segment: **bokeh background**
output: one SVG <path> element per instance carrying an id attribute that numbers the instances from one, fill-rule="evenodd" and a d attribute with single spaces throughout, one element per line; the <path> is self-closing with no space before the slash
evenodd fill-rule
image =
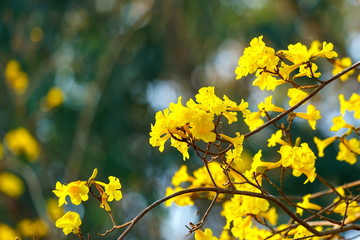
<path id="1" fill-rule="evenodd" d="M 80 179 L 85 181 L 96 167 L 99 171 L 99 179 L 106 181 L 109 175 L 120 178 L 124 197 L 120 202 L 112 204 L 115 218 L 119 224 L 129 220 L 150 203 L 163 196 L 173 174 L 183 162 L 180 153 L 168 148 L 161 154 L 148 143 L 150 126 L 154 121 L 155 112 L 164 109 L 181 95 L 185 101 L 194 95 L 201 86 L 215 86 L 218 96 L 225 94 L 235 101 L 246 98 L 255 108 L 265 95 L 250 85 L 252 81 L 236 80 L 234 72 L 239 56 L 252 38 L 263 35 L 266 43 L 276 49 L 285 49 L 288 44 L 299 42 L 309 45 L 312 40 L 332 42 L 340 56 L 350 56 L 354 62 L 360 60 L 360 0 L 216 0 L 212 1 L 206 0 L 47 0 L 0 0 L 0 136 L 3 142 L 0 164 L 0 173 L 10 173 L 17 176 L 23 186 L 23 190 L 13 196 L 0 191 L 0 224 L 11 227 L 28 240 L 19 223 L 26 219 L 33 221 L 40 218 L 48 224 L 46 235 L 40 239 L 65 239 L 61 230 L 55 228 L 48 210 L 55 196 L 52 192 L 57 180 L 64 183 Z M 142 219 L 126 239 L 182 239 L 187 230 L 184 225 L 201 217 L 201 201 L 198 207 L 159 207 Z M 99 208 L 95 200 L 74 208 L 83 215 L 83 232 L 92 234 L 90 239 L 116 239 L 121 231 L 115 232 L 103 238 L 98 237 L 96 233 L 103 232 L 111 226 L 105 211 Z M 23 152 L 16 156 L 7 146 L 5 139 L 9 132 L 24 127 L 38 144 L 40 151 L 33 160 Z M 333 161 L 333 164 L 319 164 L 319 169 L 336 184 L 356 179 L 359 169 L 358 165 L 351 166 Z M 350 83 L 345 86 L 336 84 L 328 89 L 326 103 L 322 106 L 329 115 L 323 119 L 317 133 L 319 137 L 326 136 L 331 119 L 338 111 L 336 95 L 331 99 L 332 92 L 340 89 L 344 92 L 360 88 Z M 247 151 L 251 154 L 259 149 L 264 142 L 262 137 L 253 136 L 247 143 Z M 10 62 L 22 77 L 17 84 L 11 85 L 6 74 Z M 212 216 L 208 226 L 215 227 L 224 220 Z M 190 168 L 200 167 L 202 163 L 195 158 L 188 160 Z M 311 139 L 301 128 L 296 134 Z M 336 170 L 340 165 L 346 169 L 342 173 Z M 2 186 L 11 183 L 3 177 Z M 324 79 L 331 73 L 325 69 Z M 76 239 L 70 234 L 66 239 Z"/>

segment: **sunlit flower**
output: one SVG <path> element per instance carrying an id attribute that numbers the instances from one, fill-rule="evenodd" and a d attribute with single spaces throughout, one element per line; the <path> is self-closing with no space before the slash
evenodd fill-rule
<path id="1" fill-rule="evenodd" d="M 297 177 L 304 173 L 307 177 L 307 180 L 303 183 L 307 183 L 308 181 L 313 182 L 316 177 L 316 172 L 315 164 L 316 156 L 309 147 L 307 143 L 302 143 L 299 147 L 295 146 L 293 147 L 288 145 L 284 146 L 281 146 L 280 150 L 278 151 L 281 155 L 280 163 L 285 167 L 289 167 L 293 169 L 292 174 Z"/>
<path id="2" fill-rule="evenodd" d="M 76 234 L 80 233 L 80 226 L 82 223 L 79 213 L 69 211 L 59 219 L 58 219 L 55 224 L 57 226 L 55 227 L 62 228 L 65 235 L 69 235 L 67 234 L 72 233 Z"/>
<path id="3" fill-rule="evenodd" d="M 114 200 L 118 201 L 122 198 L 122 194 L 120 190 L 121 189 L 121 185 L 119 179 L 115 177 L 111 176 L 109 176 L 109 185 L 108 183 L 105 187 L 105 193 L 108 197 L 108 201 L 110 202 Z"/>
<path id="4" fill-rule="evenodd" d="M 186 165 L 182 165 L 177 172 L 173 175 L 172 180 L 171 182 L 173 186 L 177 187 L 181 185 L 184 182 L 191 181 L 193 178 L 189 176 L 187 171 L 187 167 Z"/>
<path id="5" fill-rule="evenodd" d="M 48 213 L 52 220 L 54 220 L 54 221 L 58 219 L 64 214 L 64 210 L 63 207 L 59 207 L 58 200 L 55 199 L 55 198 L 51 198 L 46 201 L 46 208 Z"/>
<path id="6" fill-rule="evenodd" d="M 298 208 L 296 208 L 296 213 L 302 216 L 304 210 L 302 209 L 304 208 L 307 209 L 317 210 L 321 210 L 321 206 L 318 205 L 310 202 L 311 193 L 303 197 L 303 201 L 302 202 L 297 204 L 299 206 Z M 301 208 L 299 208 L 299 207 L 303 207 Z"/>
<path id="7" fill-rule="evenodd" d="M 323 157 L 324 155 L 324 149 L 329 145 L 336 140 L 336 137 L 330 137 L 322 140 L 318 139 L 320 138 L 314 137 L 314 141 L 318 149 L 318 155 L 319 157 Z"/>
<path id="8" fill-rule="evenodd" d="M 360 142 L 358 139 L 354 138 L 347 140 L 346 138 L 342 138 L 339 144 L 339 151 L 337 156 L 336 159 L 340 161 L 344 161 L 349 163 L 350 164 L 355 164 L 357 160 L 357 156 L 359 156 L 360 154 Z"/>
<path id="9" fill-rule="evenodd" d="M 294 88 L 290 88 L 289 90 L 288 88 L 288 92 L 287 94 L 290 99 L 289 102 L 289 106 L 291 107 L 295 105 L 305 98 L 308 94 L 302 90 Z"/>
<path id="10" fill-rule="evenodd" d="M 335 59 L 333 63 L 334 67 L 332 73 L 334 75 L 335 75 L 341 72 L 347 68 L 352 65 L 352 61 L 351 58 L 347 57 L 343 57 L 345 58 Z M 353 74 L 355 71 L 356 70 L 351 70 L 345 74 L 341 76 L 340 75 L 340 80 L 343 81 L 344 81 L 348 80 L 349 76 Z"/>
<path id="11" fill-rule="evenodd" d="M 203 233 L 203 231 L 199 229 L 195 231 L 195 240 L 218 240 L 218 238 L 214 236 L 213 235 L 212 230 L 208 228 L 207 227 Z"/>
<path id="12" fill-rule="evenodd" d="M 86 186 L 87 181 L 77 181 L 67 184 L 69 185 L 64 185 L 59 182 L 56 183 L 56 189 L 52 191 L 58 198 L 59 196 L 59 206 L 62 206 L 64 203 L 67 204 L 66 197 L 69 196 L 72 203 L 76 205 L 78 205 L 83 201 L 87 201 L 88 199 L 88 195 L 89 189 L 87 185 Z"/>
<path id="13" fill-rule="evenodd" d="M 308 122 L 311 128 L 314 130 L 316 129 L 316 120 L 321 119 L 320 111 L 316 109 L 314 105 L 309 104 L 307 108 L 307 112 L 305 113 L 295 113 L 296 116 L 304 119 L 308 120 Z"/>
<path id="14" fill-rule="evenodd" d="M 173 198 L 169 199 L 165 202 L 165 206 L 168 207 L 172 205 L 172 203 L 174 203 L 179 206 L 190 206 L 194 205 L 194 201 L 192 199 L 192 194 L 188 193 L 190 194 L 183 194 Z M 173 188 L 171 187 L 167 187 L 166 190 L 166 194 L 164 195 L 168 196 L 180 191 L 185 190 L 185 189 L 181 187 L 177 187 Z"/>

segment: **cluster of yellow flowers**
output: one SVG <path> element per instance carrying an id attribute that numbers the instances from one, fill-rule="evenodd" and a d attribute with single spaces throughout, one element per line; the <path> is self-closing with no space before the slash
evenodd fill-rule
<path id="1" fill-rule="evenodd" d="M 24 93 L 27 89 L 29 83 L 27 74 L 21 70 L 20 63 L 15 60 L 10 60 L 7 64 L 5 70 L 5 78 L 10 87 L 11 87 L 16 94 L 20 95 Z"/>
<path id="2" fill-rule="evenodd" d="M 170 139 L 171 145 L 181 152 L 184 160 L 189 158 L 188 148 L 192 147 L 205 164 L 190 176 L 184 164 L 172 177 L 172 187 L 168 187 L 166 191 L 167 196 L 182 190 L 201 187 L 222 187 L 253 193 L 263 194 L 262 183 L 266 172 L 276 168 L 291 169 L 294 177 L 307 176 L 305 183 L 314 182 L 317 176 L 315 164 L 317 159 L 309 144 L 298 139 L 293 144 L 289 129 L 294 119 L 299 118 L 307 120 L 311 129 L 315 130 L 317 120 L 321 119 L 321 112 L 312 104 L 307 104 L 307 112 L 294 112 L 298 106 L 306 104 L 309 93 L 305 89 L 312 89 L 326 83 L 318 79 L 321 75 L 315 61 L 323 57 L 334 64 L 333 75 L 338 74 L 352 64 L 350 58 L 333 59 L 339 55 L 334 51 L 332 43 L 314 41 L 309 48 L 300 43 L 289 45 L 287 50 L 276 51 L 265 44 L 260 36 L 252 40 L 249 47 L 245 48 L 235 71 L 237 80 L 250 74 L 256 74 L 253 84 L 261 89 L 274 91 L 279 85 L 288 84 L 287 95 L 289 99 L 288 106 L 294 110 L 286 112 L 285 106 L 277 106 L 272 103 L 273 95 L 268 96 L 258 106 L 258 111 L 250 111 L 248 103 L 242 100 L 239 105 L 224 96 L 223 100 L 216 96 L 214 87 L 203 87 L 195 97 L 196 101 L 190 99 L 183 107 L 180 96 L 177 104 L 171 103 L 168 109 L 156 113 L 155 124 L 151 126 L 150 144 L 163 152 L 166 141 Z M 226 218 L 226 224 L 220 238 L 214 237 L 211 229 L 202 230 L 195 228 L 195 240 L 205 240 L 254 239 L 293 239 L 298 238 L 321 239 L 317 237 L 310 237 L 314 234 L 301 225 L 284 224 L 277 226 L 278 215 L 267 199 L 243 195 L 235 195 L 227 200 L 222 196 L 217 199 L 224 199 L 221 215 Z M 244 172 L 236 171 L 236 165 L 242 162 L 243 143 L 246 136 L 238 132 L 234 138 L 223 133 L 219 124 L 223 115 L 230 124 L 237 121 L 237 112 L 241 112 L 244 122 L 252 132 L 270 120 L 272 112 L 286 113 L 288 126 L 276 125 L 279 129 L 268 139 L 268 148 L 280 145 L 278 162 L 262 162 L 262 148 L 255 154 L 250 168 Z M 318 156 L 323 157 L 325 148 L 337 139 L 340 139 L 337 160 L 354 164 L 360 154 L 359 126 L 352 125 L 344 119 L 345 112 L 353 112 L 354 119 L 360 119 L 360 94 L 354 93 L 348 100 L 340 93 L 340 116 L 334 117 L 331 131 L 337 131 L 344 128 L 348 131 L 341 136 L 336 136 L 321 140 L 314 136 L 314 141 L 318 149 Z M 349 221 L 357 219 L 355 212 L 359 210 L 360 206 L 355 200 L 348 204 L 335 197 L 333 212 L 341 215 Z M 166 206 L 176 203 L 181 206 L 194 204 L 194 199 L 202 196 L 211 197 L 214 193 L 201 194 L 190 192 L 167 200 Z M 301 216 L 304 210 L 322 210 L 321 206 L 310 202 L 312 194 L 305 195 L 302 202 L 295 204 L 297 213 Z M 340 77 L 341 81 L 346 81 L 356 71 L 350 71 Z M 305 85 L 301 82 L 302 78 L 313 79 L 315 85 Z M 314 231 L 323 231 L 323 226 L 314 226 Z M 346 198 L 343 189 L 341 195 Z"/>
<path id="3" fill-rule="evenodd" d="M 105 209 L 106 211 L 111 212 L 111 209 L 108 203 L 114 201 L 112 200 L 118 201 L 122 198 L 122 194 L 120 190 L 121 186 L 119 179 L 110 175 L 109 179 L 109 183 L 105 183 L 100 181 L 95 180 L 98 172 L 95 168 L 92 175 L 87 181 L 77 181 L 71 182 L 66 185 L 59 182 L 56 183 L 56 189 L 52 192 L 59 198 L 58 203 L 59 206 L 62 206 L 63 204 L 67 204 L 67 197 L 69 197 L 72 204 L 78 205 L 85 201 L 89 200 L 89 191 L 100 201 L 100 207 Z M 55 223 L 58 228 L 62 228 L 65 235 L 70 233 L 79 234 L 81 233 L 80 226 L 82 223 L 80 216 L 77 212 L 68 211 L 60 218 Z M 98 192 L 99 196 L 96 195 L 90 190 L 93 185 Z"/>

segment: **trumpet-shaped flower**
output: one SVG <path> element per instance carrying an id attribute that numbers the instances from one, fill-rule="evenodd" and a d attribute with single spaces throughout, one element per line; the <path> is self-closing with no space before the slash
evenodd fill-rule
<path id="1" fill-rule="evenodd" d="M 212 230 L 208 228 L 207 227 L 203 233 L 203 231 L 199 229 L 195 231 L 195 240 L 218 240 L 218 238 L 214 236 L 213 235 Z"/>
<path id="2" fill-rule="evenodd" d="M 343 57 L 345 58 L 335 59 L 333 63 L 334 67 L 332 71 L 332 74 L 335 75 L 341 72 L 347 68 L 352 65 L 352 63 L 351 58 L 347 57 Z M 355 71 L 356 70 L 351 70 L 345 74 L 339 77 L 341 81 L 347 81 L 351 74 L 352 75 Z"/>
<path id="3" fill-rule="evenodd" d="M 258 108 L 261 112 L 261 110 L 268 112 L 281 112 L 286 111 L 283 108 L 276 106 L 272 103 L 272 95 L 266 97 L 264 101 L 258 104 Z"/>
<path id="4" fill-rule="evenodd" d="M 82 223 L 80 217 L 80 216 L 78 213 L 69 211 L 70 212 L 65 213 L 61 218 L 57 220 L 55 224 L 57 228 L 62 228 L 65 235 L 69 235 L 67 234 L 72 233 L 76 234 L 80 233 L 80 226 Z"/>
<path id="5" fill-rule="evenodd" d="M 333 121 L 333 126 L 331 126 L 330 131 L 337 131 L 341 129 L 342 128 L 353 128 L 353 126 L 347 123 L 346 122 L 343 117 L 342 115 L 334 117 L 333 116 L 332 123 Z"/>
<path id="6" fill-rule="evenodd" d="M 307 112 L 305 113 L 295 113 L 296 116 L 304 119 L 308 120 L 308 122 L 311 128 L 314 130 L 316 129 L 316 120 L 321 119 L 320 111 L 316 109 L 314 105 L 309 104 L 307 108 Z"/>
<path id="7" fill-rule="evenodd" d="M 293 169 L 292 174 L 297 177 L 303 174 L 307 175 L 307 180 L 303 183 L 307 183 L 308 181 L 313 182 L 316 177 L 316 172 L 315 164 L 316 156 L 309 147 L 307 143 L 302 143 L 299 148 L 298 146 L 293 147 L 288 145 L 282 146 L 278 152 L 282 155 L 281 156 L 280 162 L 283 167 L 289 167 Z"/>
<path id="8" fill-rule="evenodd" d="M 272 147 L 276 146 L 276 144 L 284 145 L 288 145 L 288 143 L 282 139 L 282 130 L 278 130 L 276 133 L 272 134 L 270 138 L 268 140 L 268 145 L 266 146 L 271 147 Z"/>
<path id="9" fill-rule="evenodd" d="M 248 127 L 249 127 L 250 131 L 252 131 L 264 124 L 264 120 L 262 119 L 261 118 L 261 111 L 257 111 L 259 112 L 248 112 L 245 116 L 244 122 L 245 122 Z"/>
<path id="10" fill-rule="evenodd" d="M 305 98 L 305 97 L 309 94 L 299 89 L 294 88 L 290 88 L 289 90 L 288 88 L 288 92 L 287 94 L 290 99 L 289 102 L 289 106 L 291 107 L 295 105 Z"/>
<path id="11" fill-rule="evenodd" d="M 340 104 L 340 110 L 342 115 L 344 115 L 346 110 L 349 111 L 354 111 L 354 116 L 356 119 L 360 119 L 360 95 L 356 93 L 353 93 L 347 102 L 346 99 L 345 101 L 344 95 L 340 94 L 339 96 Z"/>
<path id="12" fill-rule="evenodd" d="M 357 160 L 357 156 L 359 156 L 360 154 L 360 142 L 358 139 L 354 138 L 348 140 L 345 138 L 343 138 L 339 144 L 339 151 L 337 156 L 336 159 L 340 161 L 344 161 L 349 163 L 350 164 L 355 164 Z"/>
<path id="13" fill-rule="evenodd" d="M 120 190 L 121 189 L 121 185 L 119 179 L 115 177 L 111 176 L 109 176 L 108 179 L 109 179 L 109 183 L 105 186 L 105 193 L 108 197 L 107 201 L 111 202 L 112 201 L 115 199 L 117 201 L 118 201 L 122 198 L 122 194 Z"/>
<path id="14" fill-rule="evenodd" d="M 76 205 L 78 205 L 83 201 L 87 201 L 88 199 L 88 195 L 89 189 L 87 185 L 86 186 L 87 181 L 76 181 L 68 184 L 69 185 L 64 185 L 59 182 L 56 183 L 56 189 L 52 191 L 58 198 L 59 196 L 59 206 L 62 206 L 64 203 L 67 204 L 66 199 L 67 196 L 69 196 L 72 203 Z"/>
<path id="15" fill-rule="evenodd" d="M 318 205 L 310 202 L 311 193 L 303 197 L 303 201 L 302 202 L 297 204 L 299 206 L 296 210 L 296 213 L 302 216 L 304 210 L 303 209 L 303 208 L 308 209 L 317 210 L 321 210 L 321 206 Z"/>
<path id="16" fill-rule="evenodd" d="M 188 193 L 189 194 L 183 194 L 172 198 L 167 200 L 165 203 L 165 206 L 168 207 L 172 205 L 172 203 L 174 203 L 179 206 L 190 206 L 194 205 L 194 201 L 192 199 L 192 194 Z M 185 190 L 185 189 L 181 187 L 177 187 L 173 188 L 171 187 L 167 187 L 166 190 L 166 194 L 164 195 L 168 196 L 180 191 Z"/>
<path id="17" fill-rule="evenodd" d="M 182 165 L 177 172 L 173 175 L 172 180 L 171 182 L 173 186 L 178 187 L 184 182 L 191 181 L 193 178 L 189 176 L 187 171 L 187 167 L 186 165 Z"/>
<path id="18" fill-rule="evenodd" d="M 336 140 L 336 137 L 330 137 L 323 140 L 318 139 L 320 138 L 314 137 L 314 141 L 318 149 L 318 155 L 319 157 L 323 157 L 324 155 L 324 149 L 329 145 Z"/>
<path id="19" fill-rule="evenodd" d="M 227 151 L 226 156 L 227 159 L 229 163 L 232 162 L 236 163 L 240 161 L 242 161 L 241 155 L 243 151 L 243 144 L 244 136 L 242 135 L 238 132 L 236 132 L 236 137 L 232 138 L 223 134 L 221 134 L 221 136 L 232 144 L 234 148 Z"/>

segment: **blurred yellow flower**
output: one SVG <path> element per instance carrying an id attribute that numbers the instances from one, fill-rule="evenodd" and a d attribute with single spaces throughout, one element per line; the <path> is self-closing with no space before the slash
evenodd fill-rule
<path id="1" fill-rule="evenodd" d="M 58 205 L 58 201 L 56 199 L 52 198 L 51 198 L 47 200 L 46 204 L 46 208 L 48 213 L 52 220 L 54 220 L 54 221 L 58 219 L 64 214 L 64 210 L 63 207 L 59 207 Z"/>
<path id="2" fill-rule="evenodd" d="M 19 95 L 23 94 L 26 90 L 28 86 L 28 77 L 26 73 L 21 70 L 20 65 L 16 60 L 10 60 L 7 64 L 5 68 L 5 78 L 8 84 L 15 93 Z"/>
<path id="3" fill-rule="evenodd" d="M 24 154 L 29 160 L 34 161 L 39 157 L 40 153 L 40 148 L 37 142 L 34 137 L 30 134 L 28 130 L 22 127 L 15 129 L 8 132 L 5 137 L 5 141 L 7 146 L 12 153 L 19 156 L 19 155 Z"/>
<path id="4" fill-rule="evenodd" d="M 20 236 L 17 235 L 17 234 L 12 228 L 5 224 L 1 223 L 0 224 L 0 240 L 4 240 L 15 239 Z"/>
<path id="5" fill-rule="evenodd" d="M 78 234 L 80 231 L 80 226 L 82 223 L 82 222 L 78 213 L 69 211 L 65 214 L 59 219 L 57 220 L 55 224 L 57 228 L 62 228 L 65 235 L 67 235 L 70 233 Z"/>
<path id="6" fill-rule="evenodd" d="M 59 106 L 63 103 L 64 99 L 64 95 L 62 91 L 59 87 L 52 87 L 48 92 L 46 96 L 43 98 L 42 105 L 44 111 L 48 111 L 54 108 Z"/>
<path id="7" fill-rule="evenodd" d="M 17 176 L 11 173 L 7 172 L 4 172 L 0 173 L 0 192 L 2 192 L 7 195 L 13 198 L 17 198 L 21 196 L 24 192 L 24 185 L 22 180 Z"/>
<path id="8" fill-rule="evenodd" d="M 22 219 L 18 224 L 18 228 L 22 236 L 30 238 L 37 237 L 35 238 L 40 238 L 46 236 L 48 232 L 48 227 L 45 221 L 41 219 L 32 220 L 30 219 Z"/>
<path id="9" fill-rule="evenodd" d="M 347 57 L 343 57 L 345 58 L 335 59 L 333 64 L 334 66 L 333 71 L 332 69 L 332 74 L 335 75 L 346 69 L 348 67 L 352 65 L 352 61 L 351 58 Z M 349 76 L 353 74 L 355 71 L 356 70 L 352 70 L 347 73 L 341 76 L 340 79 L 341 81 L 345 81 L 348 80 Z"/>

